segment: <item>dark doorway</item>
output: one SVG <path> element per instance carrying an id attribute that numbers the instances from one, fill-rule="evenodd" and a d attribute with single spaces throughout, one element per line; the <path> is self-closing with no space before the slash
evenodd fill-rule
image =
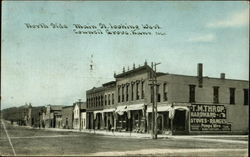
<path id="1" fill-rule="evenodd" d="M 158 127 L 157 132 L 160 134 L 162 134 L 163 128 L 162 123 L 163 125 L 162 120 L 163 122 L 162 116 L 159 116 L 157 119 L 157 129 Z"/>
<path id="2" fill-rule="evenodd" d="M 175 110 L 175 115 L 173 121 L 173 127 L 174 131 L 185 131 L 186 117 L 186 111 Z"/>

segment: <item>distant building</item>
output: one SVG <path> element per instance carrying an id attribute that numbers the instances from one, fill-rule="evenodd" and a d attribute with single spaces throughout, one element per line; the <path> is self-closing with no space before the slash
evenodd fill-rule
<path id="1" fill-rule="evenodd" d="M 62 108 L 65 106 L 53 105 L 47 105 L 46 110 L 47 111 L 43 112 L 44 121 L 46 129 L 47 128 L 62 128 Z"/>
<path id="2" fill-rule="evenodd" d="M 221 134 L 243 134 L 248 133 L 249 101 L 249 81 L 242 80 L 226 79 L 224 72 L 219 78 L 203 77 L 203 65 L 198 63 L 197 76 L 191 76 L 163 73 L 159 72 L 155 73 L 151 67 L 145 62 L 144 66 L 134 67 L 126 72 L 124 68 L 122 73 L 114 75 L 115 81 L 104 84 L 100 87 L 91 89 L 86 92 L 87 104 L 87 129 L 113 129 L 117 131 L 125 131 L 143 133 L 150 133 L 152 129 L 152 103 L 156 98 L 157 104 L 157 119 L 158 133 L 167 134 L 171 133 L 176 134 Z M 152 82 L 155 76 L 157 77 L 157 84 L 156 95 L 155 97 Z"/>
<path id="3" fill-rule="evenodd" d="M 73 106 L 66 106 L 62 108 L 62 128 L 67 129 L 73 129 Z"/>
<path id="4" fill-rule="evenodd" d="M 44 111 L 45 111 L 45 107 L 41 106 L 37 106 L 39 107 L 35 106 L 33 108 L 31 104 L 29 104 L 27 111 L 24 118 L 25 120 L 26 125 L 28 126 L 35 127 L 40 127 L 38 128 L 42 127 L 42 118 L 41 116 Z"/>
<path id="5" fill-rule="evenodd" d="M 81 114 L 84 112 L 86 112 L 86 103 L 81 101 L 80 99 L 79 101 L 74 103 L 73 106 L 73 129 L 83 129 L 83 122 L 86 122 L 86 114 Z M 80 116 L 85 116 L 83 117 Z"/>

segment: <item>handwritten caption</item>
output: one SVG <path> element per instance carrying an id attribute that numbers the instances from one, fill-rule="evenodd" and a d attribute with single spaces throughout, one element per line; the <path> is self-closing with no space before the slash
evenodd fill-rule
<path id="1" fill-rule="evenodd" d="M 156 35 L 163 36 L 168 35 L 162 29 L 162 27 L 157 24 L 149 25 L 151 24 L 144 24 L 136 25 L 124 23 L 124 24 L 101 23 L 95 24 L 75 24 L 69 25 L 58 23 L 53 23 L 47 24 L 43 23 L 35 24 L 28 23 L 24 23 L 25 27 L 28 29 L 42 29 L 46 30 L 51 29 L 58 29 L 62 30 L 71 29 L 74 34 L 79 35 L 122 35 L 127 36 L 134 35 L 149 36 Z"/>

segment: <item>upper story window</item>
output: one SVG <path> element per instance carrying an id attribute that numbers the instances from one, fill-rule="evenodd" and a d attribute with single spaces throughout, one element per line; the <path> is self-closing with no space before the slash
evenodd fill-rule
<path id="1" fill-rule="evenodd" d="M 136 82 L 136 100 L 139 100 L 139 82 Z"/>
<path id="2" fill-rule="evenodd" d="M 151 103 L 155 102 L 154 101 L 154 86 L 152 86 L 150 87 L 151 91 Z"/>
<path id="3" fill-rule="evenodd" d="M 122 86 L 122 102 L 124 102 L 124 86 Z"/>
<path id="4" fill-rule="evenodd" d="M 133 102 L 134 96 L 134 84 L 132 82 L 131 87 L 131 99 Z"/>
<path id="5" fill-rule="evenodd" d="M 230 94 L 230 104 L 235 104 L 235 88 L 229 88 Z"/>
<path id="6" fill-rule="evenodd" d="M 166 101 L 168 100 L 167 91 L 167 83 L 164 83 L 163 86 L 163 100 Z"/>
<path id="7" fill-rule="evenodd" d="M 101 95 L 101 106 L 103 106 L 103 95 Z"/>
<path id="8" fill-rule="evenodd" d="M 108 105 L 110 105 L 110 94 L 108 94 Z"/>
<path id="9" fill-rule="evenodd" d="M 105 95 L 105 99 L 104 102 L 105 100 L 105 105 L 107 105 L 107 95 Z"/>
<path id="10" fill-rule="evenodd" d="M 160 85 L 158 85 L 156 86 L 157 98 L 157 102 L 161 102 L 161 95 L 159 91 Z"/>
<path id="11" fill-rule="evenodd" d="M 142 81 L 141 84 L 141 99 L 144 99 L 144 81 Z"/>
<path id="12" fill-rule="evenodd" d="M 129 99 L 129 96 L 128 91 L 129 85 L 126 85 L 126 101 L 130 100 Z"/>
<path id="13" fill-rule="evenodd" d="M 219 103 L 219 87 L 215 86 L 213 88 L 213 102 L 215 103 Z"/>
<path id="14" fill-rule="evenodd" d="M 120 85 L 118 88 L 118 104 L 120 101 Z"/>
<path id="15" fill-rule="evenodd" d="M 249 89 L 244 89 L 244 105 L 249 105 Z"/>
<path id="16" fill-rule="evenodd" d="M 197 86 L 193 85 L 189 85 L 189 102 L 195 102 L 195 87 Z"/>
<path id="17" fill-rule="evenodd" d="M 112 104 L 114 104 L 114 93 L 112 93 Z"/>

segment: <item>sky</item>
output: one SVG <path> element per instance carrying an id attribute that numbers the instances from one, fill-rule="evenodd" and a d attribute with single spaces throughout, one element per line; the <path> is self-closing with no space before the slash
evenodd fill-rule
<path id="1" fill-rule="evenodd" d="M 72 2 L 60 1 L 39 1 L 35 2 L 27 1 L 2 1 L 2 27 L 1 76 L 1 108 L 20 106 L 30 102 L 34 106 L 41 106 L 49 104 L 58 105 L 70 105 L 79 99 L 85 100 L 86 90 L 99 86 L 106 82 L 114 80 L 114 72 L 121 73 L 123 66 L 132 68 L 134 62 L 137 67 L 144 64 L 145 60 L 150 64 L 150 62 L 160 62 L 157 71 L 188 75 L 197 75 L 197 63 L 203 63 L 204 76 L 219 77 L 221 72 L 226 73 L 226 78 L 248 80 L 249 72 L 249 3 L 243 1 L 239 2 L 231 1 L 208 1 L 204 2 L 198 1 L 177 2 L 165 1 L 146 1 L 142 2 L 134 1 L 115 2 L 109 1 L 76 1 Z M 140 31 L 148 31 L 141 28 L 142 25 L 158 25 L 161 29 L 150 30 L 153 35 L 124 35 L 92 34 L 75 34 L 73 24 L 90 25 L 98 26 L 99 23 L 115 25 L 137 25 L 141 27 Z M 49 26 L 49 29 L 39 28 L 27 28 L 26 23 L 37 25 L 43 23 Z M 68 29 L 54 29 L 50 27 L 50 23 L 66 25 Z M 155 35 L 155 32 L 165 33 L 165 35 Z M 93 69 L 89 70 L 91 62 L 93 62 Z"/>

